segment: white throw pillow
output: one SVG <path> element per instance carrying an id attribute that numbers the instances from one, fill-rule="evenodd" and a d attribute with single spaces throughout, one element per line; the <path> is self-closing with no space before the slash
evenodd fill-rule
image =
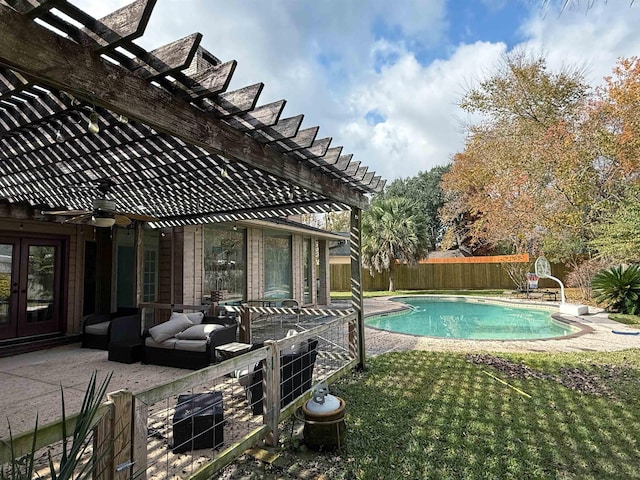
<path id="1" fill-rule="evenodd" d="M 192 313 L 187 313 L 186 315 L 189 320 L 195 325 L 198 325 L 202 323 L 202 319 L 204 318 L 204 313 L 202 312 L 194 312 Z"/>
<path id="2" fill-rule="evenodd" d="M 218 324 L 201 324 L 199 325 L 194 325 L 176 334 L 175 338 L 182 340 L 206 340 L 211 332 L 225 327 Z"/>
<path id="3" fill-rule="evenodd" d="M 173 313 L 168 321 L 155 326 L 149 329 L 149 333 L 154 340 L 159 343 L 173 337 L 178 333 L 193 325 L 193 323 L 189 320 L 185 314 Z"/>

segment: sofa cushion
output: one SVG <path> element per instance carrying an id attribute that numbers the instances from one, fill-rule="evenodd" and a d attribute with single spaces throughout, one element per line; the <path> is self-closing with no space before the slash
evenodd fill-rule
<path id="1" fill-rule="evenodd" d="M 196 352 L 205 352 L 207 349 L 208 340 L 183 340 L 177 339 L 175 342 L 175 350 L 189 351 Z"/>
<path id="2" fill-rule="evenodd" d="M 197 325 L 201 324 L 204 317 L 204 312 L 192 312 L 194 313 L 189 313 L 185 314 L 190 321 L 195 325 Z"/>
<path id="3" fill-rule="evenodd" d="M 175 338 L 183 340 L 206 340 L 209 336 L 210 333 L 218 329 L 224 328 L 224 325 L 212 324 L 204 324 L 200 325 L 194 325 L 175 335 Z"/>
<path id="4" fill-rule="evenodd" d="M 87 325 L 85 328 L 85 333 L 95 335 L 107 335 L 110 321 L 105 321 L 99 323 Z"/>
<path id="5" fill-rule="evenodd" d="M 157 342 L 151 337 L 145 337 L 145 346 L 149 347 L 166 349 L 170 350 L 174 350 L 177 340 L 174 338 L 170 338 L 162 342 Z"/>
<path id="6" fill-rule="evenodd" d="M 159 343 L 173 337 L 178 333 L 193 325 L 193 323 L 189 320 L 185 314 L 174 312 L 168 321 L 155 326 L 149 329 L 149 333 L 154 340 Z"/>

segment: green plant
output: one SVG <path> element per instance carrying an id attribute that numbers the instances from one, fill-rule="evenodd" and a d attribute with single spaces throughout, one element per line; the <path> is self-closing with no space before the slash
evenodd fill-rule
<path id="1" fill-rule="evenodd" d="M 83 402 L 71 436 L 67 431 L 67 421 L 64 396 L 64 392 L 61 386 L 62 426 L 62 453 L 58 463 L 54 462 L 50 450 L 47 454 L 49 473 L 52 480 L 80 480 L 92 478 L 94 463 L 91 458 L 83 458 L 92 445 L 91 434 L 96 418 L 98 410 L 106 393 L 112 374 L 108 375 L 98 387 L 97 383 L 96 372 L 93 372 L 84 396 Z M 41 477 L 36 470 L 35 460 L 36 456 L 36 441 L 38 430 L 38 421 L 36 417 L 32 446 L 30 452 L 16 458 L 13 437 L 10 432 L 10 448 L 12 460 L 5 468 L 0 468 L 0 480 L 29 480 Z"/>
<path id="2" fill-rule="evenodd" d="M 640 312 L 640 268 L 636 265 L 631 265 L 626 268 L 622 266 L 613 267 L 608 270 L 604 270 L 595 275 L 592 282 L 593 291 L 595 299 L 598 303 L 603 304 L 608 310 L 625 314 L 635 314 Z"/>

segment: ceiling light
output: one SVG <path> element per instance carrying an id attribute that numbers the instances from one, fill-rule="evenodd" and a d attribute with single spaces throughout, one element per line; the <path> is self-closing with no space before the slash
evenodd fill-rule
<path id="1" fill-rule="evenodd" d="M 87 128 L 89 132 L 95 134 L 99 132 L 100 128 L 98 124 L 99 117 L 97 112 L 95 111 L 96 110 L 92 111 L 89 117 L 89 122 Z"/>
<path id="2" fill-rule="evenodd" d="M 96 226 L 97 227 L 104 228 L 108 228 L 112 227 L 115 223 L 115 219 L 114 218 L 106 217 L 94 217 L 96 216 L 92 217 L 92 224 Z"/>
<path id="3" fill-rule="evenodd" d="M 117 121 L 122 124 L 127 124 L 129 120 L 127 119 L 129 118 L 124 115 L 120 114 L 117 118 Z"/>
<path id="4" fill-rule="evenodd" d="M 224 178 L 228 178 L 229 176 L 226 164 L 222 164 L 224 165 L 220 166 L 220 177 Z"/>
<path id="5" fill-rule="evenodd" d="M 63 143 L 65 142 L 65 138 L 61 131 L 62 130 L 57 130 L 55 138 L 55 141 L 58 143 Z"/>

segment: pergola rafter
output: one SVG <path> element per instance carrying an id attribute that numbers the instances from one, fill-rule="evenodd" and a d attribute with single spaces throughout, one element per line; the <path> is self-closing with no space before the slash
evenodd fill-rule
<path id="1" fill-rule="evenodd" d="M 319 127 L 302 128 L 303 114 L 282 118 L 286 100 L 258 105 L 263 83 L 227 91 L 237 64 L 234 60 L 223 62 L 200 46 L 202 35 L 195 33 L 148 52 L 132 41 L 143 34 L 156 0 L 138 0 L 97 21 L 65 0 L 0 0 L 0 125 L 0 199 L 45 208 L 86 209 L 94 195 L 86 192 L 95 182 L 110 178 L 115 184 L 110 193 L 117 200 L 119 210 L 159 217 L 158 227 L 215 221 L 233 221 L 365 207 L 368 194 L 381 191 L 385 182 L 337 146 L 331 146 L 332 137 L 317 138 Z M 100 132 L 88 133 L 86 127 L 92 112 L 98 112 Z"/>

